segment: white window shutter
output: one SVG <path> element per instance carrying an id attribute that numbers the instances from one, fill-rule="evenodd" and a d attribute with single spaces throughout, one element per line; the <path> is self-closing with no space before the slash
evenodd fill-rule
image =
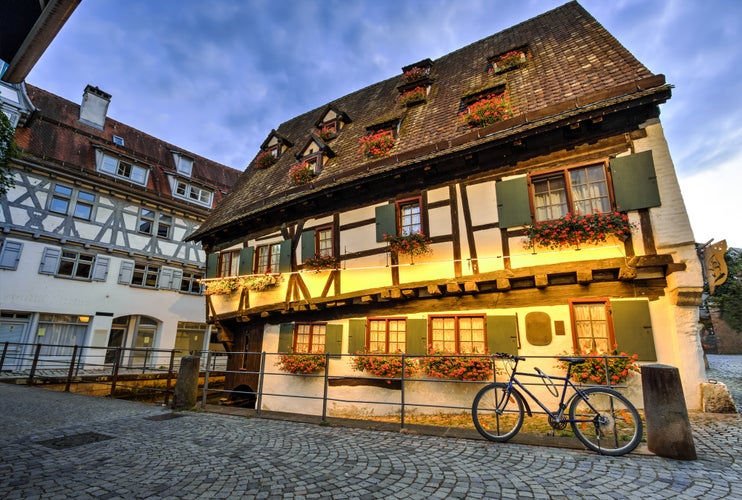
<path id="1" fill-rule="evenodd" d="M 18 266 L 23 245 L 23 243 L 14 241 L 5 240 L 0 249 L 0 269 L 16 270 Z"/>
<path id="2" fill-rule="evenodd" d="M 108 257 L 96 256 L 92 273 L 92 280 L 97 281 L 106 281 L 110 264 L 110 258 Z"/>
<path id="3" fill-rule="evenodd" d="M 39 271 L 40 274 L 55 275 L 59 267 L 59 263 L 61 254 L 61 249 L 57 248 L 45 247 L 40 264 Z"/>
<path id="4" fill-rule="evenodd" d="M 121 262 L 121 263 L 118 281 L 119 284 L 131 284 L 135 262 L 131 260 L 125 260 Z"/>

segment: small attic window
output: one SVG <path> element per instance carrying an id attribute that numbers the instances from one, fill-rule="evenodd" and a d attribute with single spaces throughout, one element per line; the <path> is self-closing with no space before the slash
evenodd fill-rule
<path id="1" fill-rule="evenodd" d="M 509 94 L 503 85 L 493 89 L 489 89 L 463 98 L 459 114 L 459 122 L 461 125 L 471 129 L 483 127 L 505 120 L 513 116 L 513 112 L 510 103 Z"/>
<path id="2" fill-rule="evenodd" d="M 113 143 L 119 146 L 122 146 L 122 148 L 125 144 L 124 138 L 116 135 L 113 135 L 112 139 Z"/>
<path id="3" fill-rule="evenodd" d="M 361 155 L 367 158 L 380 158 L 386 156 L 396 144 L 395 128 L 380 128 L 375 130 L 369 130 L 368 134 L 360 138 L 359 143 L 360 147 L 359 151 Z"/>
<path id="4" fill-rule="evenodd" d="M 176 171 L 181 175 L 188 177 L 191 177 L 194 160 L 192 158 L 185 156 L 178 152 L 174 151 L 172 152 L 175 164 Z"/>
<path id="5" fill-rule="evenodd" d="M 497 74 L 512 70 L 525 64 L 527 59 L 527 50 L 524 48 L 518 48 L 500 54 L 488 60 L 487 72 Z"/>
<path id="6" fill-rule="evenodd" d="M 429 58 L 424 60 L 401 68 L 403 72 L 402 77 L 402 84 L 407 84 L 420 81 L 429 77 L 433 63 Z"/>

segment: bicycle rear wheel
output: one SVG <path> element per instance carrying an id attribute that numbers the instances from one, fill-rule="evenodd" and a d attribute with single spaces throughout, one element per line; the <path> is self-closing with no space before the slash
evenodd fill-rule
<path id="1" fill-rule="evenodd" d="M 521 395 L 516 391 L 509 392 L 507 384 L 501 383 L 494 383 L 488 385 L 480 390 L 475 397 L 472 406 L 472 416 L 475 427 L 481 435 L 489 440 L 499 442 L 505 442 L 517 434 L 522 425 L 524 417 L 524 405 Z"/>
<path id="2" fill-rule="evenodd" d="M 582 391 L 584 396 L 576 395 L 570 407 L 570 417 L 573 430 L 577 438 L 588 448 L 601 454 L 615 456 L 622 455 L 630 452 L 640 443 L 643 428 L 641 419 L 637 410 L 623 395 L 611 389 L 599 387 L 593 387 Z"/>

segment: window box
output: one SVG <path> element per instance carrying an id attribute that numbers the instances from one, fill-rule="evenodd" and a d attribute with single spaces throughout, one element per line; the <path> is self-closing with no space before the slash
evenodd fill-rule
<path id="1" fill-rule="evenodd" d="M 267 168 L 273 165 L 278 161 L 275 155 L 275 151 L 265 151 L 258 154 L 254 162 L 255 167 L 259 169 Z"/>
<path id="2" fill-rule="evenodd" d="M 312 181 L 315 176 L 315 171 L 310 164 L 306 162 L 302 162 L 292 167 L 289 172 L 289 177 L 292 184 L 297 185 L 303 185 L 308 183 Z"/>
<path id="3" fill-rule="evenodd" d="M 512 110 L 510 104 L 508 91 L 499 94 L 495 93 L 488 94 L 481 97 L 466 107 L 459 115 L 459 123 L 470 128 L 478 128 L 485 127 L 509 118 L 512 116 Z"/>
<path id="4" fill-rule="evenodd" d="M 413 67 L 403 72 L 402 79 L 402 83 L 409 83 L 418 81 L 428 77 L 430 73 L 430 67 L 419 67 Z"/>
<path id="5" fill-rule="evenodd" d="M 396 141 L 391 130 L 380 130 L 360 138 L 359 142 L 360 146 L 359 152 L 360 152 L 362 156 L 369 158 L 380 158 L 388 155 L 391 150 L 395 145 Z"/>
<path id="6" fill-rule="evenodd" d="M 249 276 L 233 278 L 232 277 L 209 280 L 204 282 L 204 295 L 229 295 L 242 288 L 252 291 L 260 292 L 276 286 L 280 281 L 280 275 L 253 275 Z"/>
<path id="7" fill-rule="evenodd" d="M 315 256 L 307 258 L 304 262 L 305 269 L 316 271 L 326 270 L 333 269 L 337 269 L 339 262 L 337 257 L 330 255 L 315 255 Z"/>
<path id="8" fill-rule="evenodd" d="M 514 50 L 501 55 L 493 60 L 491 64 L 490 72 L 499 73 L 505 72 L 525 64 L 526 60 L 526 55 L 524 51 L 520 50 Z"/>
<path id="9" fill-rule="evenodd" d="M 402 92 L 397 99 L 398 103 L 402 106 L 411 106 L 418 103 L 425 102 L 427 95 L 427 91 L 426 87 L 420 86 L 415 87 L 415 88 L 408 90 Z"/>
<path id="10" fill-rule="evenodd" d="M 606 363 L 610 377 L 610 384 L 621 384 L 626 382 L 630 375 L 634 372 L 639 373 L 640 369 L 636 363 L 638 359 L 638 354 L 629 355 L 624 352 L 618 353 L 617 346 L 610 352 L 590 352 L 582 354 L 577 354 L 563 353 L 562 356 L 583 356 L 587 359 L 582 363 L 574 365 L 571 372 L 571 377 L 574 382 L 580 384 L 589 384 L 606 385 Z M 563 362 L 559 362 L 559 366 L 566 371 L 568 363 Z"/>
<path id="11" fill-rule="evenodd" d="M 404 369 L 405 378 L 412 377 L 417 367 L 413 359 L 405 358 L 403 363 L 403 358 L 401 354 L 373 354 L 362 352 L 353 357 L 351 364 L 353 370 L 358 371 L 366 372 L 376 377 L 385 378 L 392 378 L 396 379 L 401 378 L 403 365 Z"/>
<path id="12" fill-rule="evenodd" d="M 315 374 L 325 369 L 326 365 L 326 356 L 321 353 L 287 353 L 279 356 L 275 364 L 279 370 L 289 373 L 302 375 L 305 374 Z"/>
<path id="13" fill-rule="evenodd" d="M 553 249 L 558 249 L 573 246 L 579 247 L 580 244 L 595 244 L 604 242 L 611 236 L 624 240 L 631 235 L 632 225 L 629 221 L 627 215 L 616 212 L 597 212 L 592 214 L 582 215 L 575 215 L 568 213 L 563 217 L 558 219 L 540 222 L 526 227 L 526 231 L 528 235 L 527 247 L 531 248 L 538 246 Z"/>
<path id="14" fill-rule="evenodd" d="M 430 246 L 432 242 L 429 238 L 420 232 L 396 236 L 385 234 L 383 239 L 389 244 L 390 250 L 391 250 L 399 254 L 406 254 L 412 256 L 421 256 L 432 252 Z"/>
<path id="15" fill-rule="evenodd" d="M 421 359 L 420 364 L 420 368 L 428 377 L 435 378 L 459 380 L 472 381 L 486 381 L 492 378 L 493 372 L 493 365 L 492 360 L 488 355 L 478 356 L 474 356 L 454 355 L 438 350 L 431 349 L 428 356 Z"/>

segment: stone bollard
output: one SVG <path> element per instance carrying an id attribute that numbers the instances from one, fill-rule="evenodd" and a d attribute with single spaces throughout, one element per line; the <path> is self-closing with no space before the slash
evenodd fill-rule
<path id="1" fill-rule="evenodd" d="M 644 365 L 641 369 L 641 374 L 646 424 L 647 446 L 650 451 L 661 457 L 683 460 L 696 460 L 697 457 L 678 368 L 660 364 Z"/>
<path id="2" fill-rule="evenodd" d="M 195 408 L 197 402 L 200 361 L 200 357 L 196 356 L 183 356 L 181 361 L 175 388 L 173 403 L 173 409 L 185 409 L 187 410 Z"/>

